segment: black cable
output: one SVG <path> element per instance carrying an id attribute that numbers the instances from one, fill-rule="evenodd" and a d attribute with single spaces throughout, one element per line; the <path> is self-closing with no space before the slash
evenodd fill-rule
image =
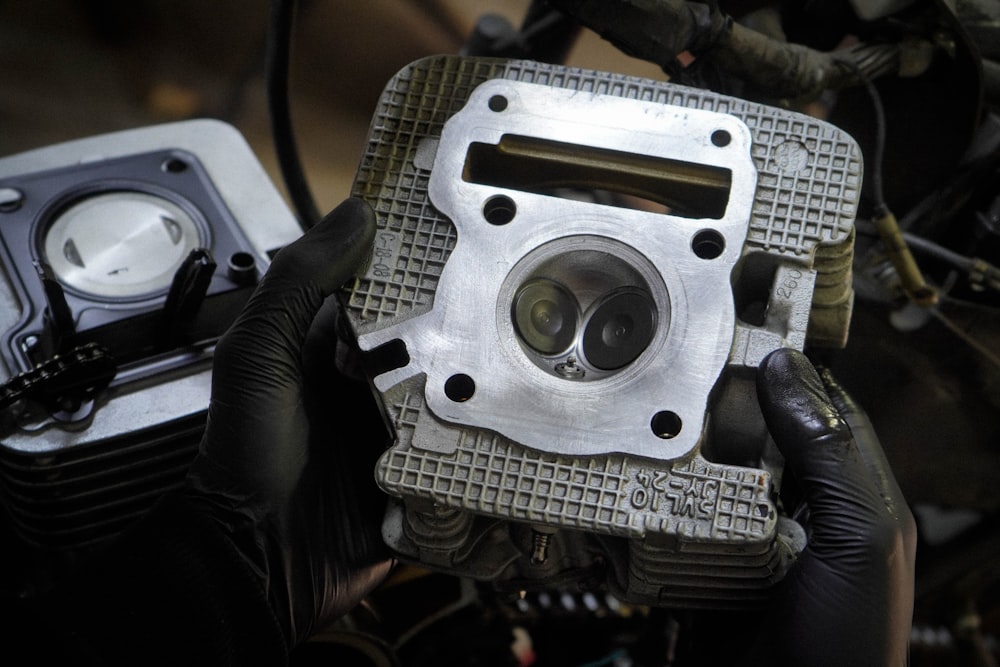
<path id="1" fill-rule="evenodd" d="M 846 59 L 838 60 L 852 70 L 865 87 L 872 103 L 876 128 L 876 134 L 872 154 L 870 177 L 871 193 L 874 203 L 876 216 L 883 215 L 889 211 L 884 192 L 883 181 L 883 164 L 886 141 L 887 125 L 884 108 L 880 94 L 870 76 L 856 62 Z"/>
<path id="2" fill-rule="evenodd" d="M 302 168 L 292 125 L 289 96 L 289 70 L 292 28 L 294 22 L 295 4 L 294 0 L 272 0 L 269 20 L 266 56 L 266 86 L 272 134 L 280 170 L 289 197 L 303 228 L 308 229 L 320 221 L 320 215 Z"/>
<path id="3" fill-rule="evenodd" d="M 911 301 L 923 307 L 930 307 L 937 303 L 938 299 L 937 291 L 927 283 L 885 198 L 882 176 L 887 124 L 881 97 L 871 78 L 857 63 L 847 59 L 841 59 L 841 63 L 853 70 L 866 89 L 871 99 L 876 123 L 876 135 L 871 160 L 870 181 L 870 193 L 874 203 L 873 220 L 884 248 L 898 276 L 903 291 Z"/>

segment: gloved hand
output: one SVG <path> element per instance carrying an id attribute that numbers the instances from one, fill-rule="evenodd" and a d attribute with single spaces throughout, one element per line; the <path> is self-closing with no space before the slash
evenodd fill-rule
<path id="1" fill-rule="evenodd" d="M 761 634 L 754 664 L 781 665 L 906 665 L 912 615 L 916 532 L 915 523 L 868 418 L 827 371 L 818 373 L 804 355 L 790 350 L 778 350 L 767 357 L 759 367 L 757 378 L 758 397 L 769 430 L 786 460 L 786 469 L 795 479 L 808 506 L 808 545 L 780 585 Z"/>
<path id="2" fill-rule="evenodd" d="M 328 621 L 354 607 L 387 573 L 391 564 L 379 531 L 385 501 L 374 483 L 374 462 L 384 445 L 384 430 L 367 386 L 344 377 L 335 370 L 335 308 L 321 306 L 352 274 L 374 238 L 374 216 L 367 203 L 350 198 L 276 257 L 242 314 L 216 347 L 208 424 L 199 453 L 190 470 L 184 494 L 188 502 L 217 523 L 258 578 L 281 625 L 289 650 Z"/>

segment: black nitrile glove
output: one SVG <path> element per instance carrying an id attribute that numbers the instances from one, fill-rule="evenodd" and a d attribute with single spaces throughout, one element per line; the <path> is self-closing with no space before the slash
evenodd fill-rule
<path id="1" fill-rule="evenodd" d="M 907 661 L 914 592 L 915 523 L 866 415 L 826 370 L 819 375 L 805 356 L 790 350 L 775 351 L 759 367 L 757 381 L 759 401 L 769 429 L 808 505 L 808 545 L 780 585 L 761 635 L 754 664 L 779 665 L 904 665 Z"/>
<path id="2" fill-rule="evenodd" d="M 384 431 L 367 386 L 344 378 L 334 368 L 336 310 L 323 302 L 350 277 L 373 240 L 374 218 L 370 207 L 359 199 L 346 200 L 313 229 L 279 252 L 241 315 L 216 348 L 207 429 L 184 492 L 187 501 L 217 524 L 255 574 L 284 632 L 287 645 L 291 649 L 330 620 L 354 607 L 389 571 L 390 561 L 379 531 L 385 501 L 374 483 L 374 463 L 384 443 Z"/>

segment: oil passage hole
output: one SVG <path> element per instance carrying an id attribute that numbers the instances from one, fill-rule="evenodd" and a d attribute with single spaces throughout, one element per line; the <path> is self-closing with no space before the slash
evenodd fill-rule
<path id="1" fill-rule="evenodd" d="M 445 383 L 445 395 L 451 400 L 455 402 L 463 402 L 471 399 L 475 392 L 475 382 L 471 377 L 465 374 L 455 374 L 448 379 Z"/>
<path id="2" fill-rule="evenodd" d="M 656 436 L 662 439 L 670 439 L 675 437 L 680 433 L 682 425 L 680 417 L 675 413 L 671 411 L 662 411 L 655 414 L 650 423 L 651 429 Z"/>
<path id="3" fill-rule="evenodd" d="M 697 257 L 708 260 L 717 258 L 724 252 L 725 246 L 725 240 L 721 233 L 715 230 L 707 229 L 699 232 L 692 238 L 692 249 Z"/>
<path id="4" fill-rule="evenodd" d="M 162 167 L 163 171 L 170 173 L 182 173 L 188 169 L 188 164 L 184 161 L 178 158 L 169 158 L 163 162 Z"/>
<path id="5" fill-rule="evenodd" d="M 508 99 L 502 95 L 494 95 L 489 98 L 488 105 L 489 109 L 495 112 L 503 112 L 508 106 Z"/>
<path id="6" fill-rule="evenodd" d="M 491 224 L 499 226 L 507 224 L 513 220 L 516 214 L 516 206 L 514 202 L 511 198 L 504 195 L 497 195 L 487 200 L 483 207 L 483 214 L 485 219 Z"/>
<path id="7" fill-rule="evenodd" d="M 711 138 L 712 144 L 718 147 L 724 147 L 729 145 L 732 140 L 731 134 L 726 130 L 720 130 L 713 131 Z"/>

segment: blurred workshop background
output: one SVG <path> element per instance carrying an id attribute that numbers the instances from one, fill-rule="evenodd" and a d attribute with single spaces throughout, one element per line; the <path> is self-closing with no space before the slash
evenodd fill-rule
<path id="1" fill-rule="evenodd" d="M 278 186 L 283 187 L 274 158 L 267 111 L 264 62 L 269 3 L 265 0 L 45 0 L 0 0 L 0 156 L 87 136 L 189 118 L 210 117 L 227 121 L 243 133 Z M 339 2 L 300 2 L 294 33 L 290 89 L 293 120 L 306 173 L 320 208 L 331 208 L 347 195 L 367 132 L 369 120 L 384 84 L 403 66 L 425 55 L 458 52 L 480 15 L 493 12 L 519 25 L 530 0 L 348 0 Z M 569 64 L 663 78 L 657 66 L 625 56 L 593 33 L 584 32 L 570 55 Z"/>

